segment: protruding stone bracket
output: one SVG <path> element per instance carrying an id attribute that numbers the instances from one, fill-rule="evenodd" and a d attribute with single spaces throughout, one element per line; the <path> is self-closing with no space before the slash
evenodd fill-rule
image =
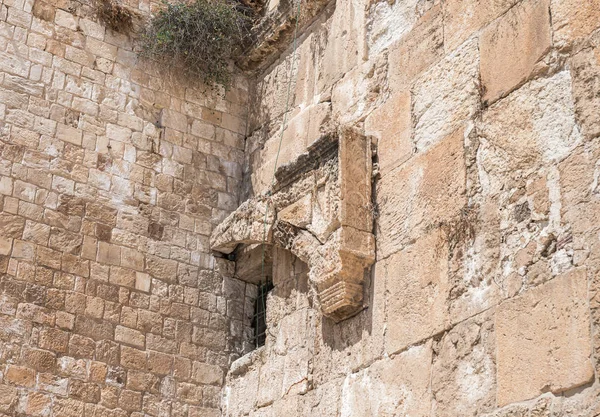
<path id="1" fill-rule="evenodd" d="M 318 295 L 322 313 L 336 321 L 340 321 L 355 314 L 363 308 L 363 284 L 365 272 L 375 260 L 371 195 L 372 161 L 371 141 L 354 128 L 344 128 L 334 134 L 325 135 L 311 145 L 306 152 L 294 161 L 279 168 L 276 173 L 276 182 L 266 194 L 245 202 L 216 228 L 211 237 L 212 250 L 229 254 L 240 245 L 266 244 L 279 246 L 290 251 L 309 266 L 309 277 Z"/>

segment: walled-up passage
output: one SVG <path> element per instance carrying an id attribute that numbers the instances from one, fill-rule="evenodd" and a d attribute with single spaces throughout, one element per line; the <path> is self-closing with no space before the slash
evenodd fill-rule
<path id="1" fill-rule="evenodd" d="M 2 0 L 0 6 L 0 416 L 79 417 L 209 417 L 224 416 L 596 417 L 600 416 L 600 0 L 328 0 L 266 1 L 262 37 L 240 64 L 251 71 L 237 76 L 230 90 L 216 91 L 137 56 L 135 37 L 107 29 L 93 16 L 91 2 L 75 0 Z M 253 350 L 251 329 L 258 283 L 269 276 L 275 286 L 266 299 L 266 345 Z M 124 4 L 147 17 L 158 1 L 124 0 Z M 265 272 L 261 267 L 263 218 L 270 222 Z M 233 256 L 224 258 L 210 244 L 234 242 Z M 296 56 L 291 38 L 296 10 L 300 10 Z M 327 137 L 334 141 L 330 160 L 318 152 Z M 346 150 L 348 143 L 360 143 L 361 157 Z M 271 214 L 260 211 L 268 199 Z"/>

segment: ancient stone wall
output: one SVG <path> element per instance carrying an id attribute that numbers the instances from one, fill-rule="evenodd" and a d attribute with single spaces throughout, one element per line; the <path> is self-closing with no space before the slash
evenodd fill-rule
<path id="1" fill-rule="evenodd" d="M 213 228 L 237 206 L 242 169 L 248 82 L 240 76 L 229 91 L 210 92 L 206 87 L 137 58 L 133 37 L 108 30 L 93 17 L 92 2 L 69 0 L 1 0 L 0 11 L 0 416 L 110 417 L 173 416 L 206 417 L 220 415 L 221 385 L 231 362 L 244 352 L 252 307 L 244 304 L 244 293 L 252 297 L 255 286 L 232 279 L 233 263 L 210 256 L 209 237 Z M 127 0 L 125 5 L 145 16 L 158 2 Z"/>
<path id="2" fill-rule="evenodd" d="M 600 0 L 349 0 L 331 2 L 308 29 L 301 31 L 296 62 L 291 47 L 252 84 L 243 199 L 258 198 L 272 186 L 275 166 L 295 162 L 321 135 L 351 127 L 374 139 L 373 207 L 376 260 L 364 280 L 364 310 L 339 324 L 323 316 L 305 264 L 282 247 L 273 249 L 273 290 L 267 302 L 268 330 L 266 345 L 234 363 L 226 378 L 222 412 L 228 416 L 379 416 L 596 417 L 600 415 L 600 208 L 598 185 L 600 148 Z M 313 199 L 312 213 L 327 211 L 330 201 Z M 285 105 L 291 77 L 291 100 Z"/>

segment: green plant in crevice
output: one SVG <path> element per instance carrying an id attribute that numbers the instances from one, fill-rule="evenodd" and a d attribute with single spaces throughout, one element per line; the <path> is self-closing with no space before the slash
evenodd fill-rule
<path id="1" fill-rule="evenodd" d="M 95 0 L 93 3 L 96 17 L 110 29 L 116 32 L 123 33 L 128 33 L 132 31 L 134 26 L 134 21 L 137 16 L 137 13 L 121 4 L 121 2 L 117 0 Z"/>
<path id="2" fill-rule="evenodd" d="M 142 38 L 143 54 L 168 66 L 179 65 L 187 75 L 200 76 L 208 85 L 217 84 L 228 86 L 232 75 L 231 61 L 239 55 L 248 41 L 252 21 L 248 9 L 244 9 L 237 0 L 178 0 L 172 4 L 163 0 L 163 7 L 149 22 L 145 33 Z"/>

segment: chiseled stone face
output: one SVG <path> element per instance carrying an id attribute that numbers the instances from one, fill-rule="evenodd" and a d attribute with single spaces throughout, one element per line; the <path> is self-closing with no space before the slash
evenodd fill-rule
<path id="1" fill-rule="evenodd" d="M 434 358 L 432 368 L 432 378 L 431 387 L 434 400 L 434 416 L 457 417 L 479 415 L 484 412 L 491 410 L 496 406 L 496 341 L 492 309 L 458 324 L 443 335 L 435 347 L 437 354 Z"/>
<path id="2" fill-rule="evenodd" d="M 342 386 L 340 413 L 340 417 L 379 416 L 383 417 L 402 416 L 421 417 L 430 416 L 430 378 L 432 354 L 431 343 L 412 347 L 391 359 L 384 359 L 373 364 L 367 369 L 347 376 Z"/>
<path id="3" fill-rule="evenodd" d="M 444 13 L 445 27 L 444 36 L 445 50 L 448 52 L 453 50 L 475 33 L 501 15 L 518 2 L 520 0 L 450 0 L 442 3 L 444 3 Z"/>
<path id="4" fill-rule="evenodd" d="M 418 239 L 415 243 L 387 258 L 385 265 L 386 271 L 386 287 L 387 291 L 386 306 L 387 328 L 385 335 L 385 350 L 389 355 L 399 351 L 413 344 L 419 343 L 446 328 L 448 324 L 448 297 L 449 293 L 448 276 L 448 252 L 439 232 L 435 231 Z"/>
<path id="5" fill-rule="evenodd" d="M 480 105 L 479 80 L 479 48 L 476 40 L 470 40 L 454 51 L 421 75 L 412 86 L 412 100 L 413 140 L 416 150 L 420 152 L 432 146 L 449 135 L 474 116 Z"/>
<path id="6" fill-rule="evenodd" d="M 427 151 L 414 157 L 402 166 L 382 178 L 378 185 L 377 195 L 381 197 L 379 204 L 378 241 L 377 249 L 379 258 L 384 258 L 400 250 L 412 240 L 422 236 L 424 231 L 431 226 L 454 218 L 466 203 L 465 188 L 465 177 L 466 173 L 463 141 L 464 129 L 458 129 Z"/>
<path id="7" fill-rule="evenodd" d="M 594 373 L 591 358 L 592 350 L 590 332 L 590 318 L 588 306 L 588 284 L 586 270 L 580 269 L 563 275 L 539 287 L 529 290 L 522 295 L 499 306 L 496 316 L 498 395 L 498 404 L 502 406 L 509 403 L 533 398 L 545 392 L 559 393 L 585 384 L 592 380 Z"/>
<path id="8" fill-rule="evenodd" d="M 553 25 L 555 32 L 555 40 L 559 46 L 567 46 L 573 42 L 580 41 L 599 27 L 600 17 L 600 1 L 596 0 L 584 0 L 580 1 L 574 0 L 551 0 L 551 11 L 553 18 Z"/>
<path id="9" fill-rule="evenodd" d="M 551 37 L 549 8 L 550 0 L 543 1 L 525 1 L 516 6 L 485 29 L 480 39 L 481 59 L 481 75 L 484 92 L 483 99 L 488 102 L 494 102 L 500 97 L 507 94 L 527 78 L 540 58 L 549 50 L 552 41 Z"/>

